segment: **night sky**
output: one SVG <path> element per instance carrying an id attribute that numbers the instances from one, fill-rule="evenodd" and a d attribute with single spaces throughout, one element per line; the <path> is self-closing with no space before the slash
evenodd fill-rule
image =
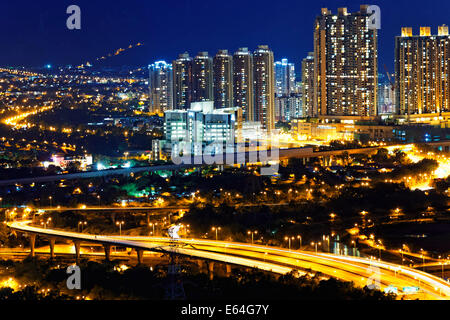
<path id="1" fill-rule="evenodd" d="M 119 65 L 142 66 L 159 59 L 171 60 L 186 50 L 193 56 L 199 51 L 208 51 L 214 55 L 218 49 L 227 49 L 233 52 L 239 47 L 248 47 L 253 51 L 258 44 L 268 44 L 275 53 L 275 59 L 287 58 L 298 65 L 308 52 L 313 50 L 313 30 L 314 20 L 324 6 L 336 13 L 338 7 L 347 7 L 350 12 L 358 11 L 362 1 L 344 0 L 339 1 L 331 0 L 275 0 L 228 0 L 224 1 L 210 0 L 124 0 L 120 1 L 90 0 L 42 0 L 8 1 L 2 0 L 0 4 L 0 33 L 1 39 L 0 66 L 42 66 L 46 64 L 59 65 L 77 65 L 116 50 L 138 42 L 144 42 L 145 46 L 136 48 L 103 62 L 103 65 Z M 382 15 L 382 29 L 379 34 L 380 73 L 385 63 L 393 72 L 394 46 L 394 36 L 399 35 L 402 26 L 412 26 L 416 35 L 420 26 L 430 26 L 434 35 L 439 25 L 450 24 L 450 0 L 385 0 L 370 2 L 381 7 Z M 82 13 L 82 31 L 69 31 L 66 27 L 66 8 L 72 4 L 80 5 Z"/>

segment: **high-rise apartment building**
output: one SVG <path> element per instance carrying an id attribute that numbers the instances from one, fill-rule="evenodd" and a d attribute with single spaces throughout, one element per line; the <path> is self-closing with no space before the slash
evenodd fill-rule
<path id="1" fill-rule="evenodd" d="M 251 52 L 249 52 L 248 48 L 241 48 L 233 54 L 233 93 L 234 107 L 239 107 L 242 109 L 244 121 L 254 121 L 254 105 L 253 82 L 253 56 Z"/>
<path id="2" fill-rule="evenodd" d="M 324 8 L 320 16 L 316 18 L 314 36 L 315 84 L 315 95 L 316 107 L 319 115 L 346 116 L 377 116 L 377 110 L 377 30 L 369 28 L 369 22 L 371 14 L 367 11 L 368 5 L 362 5 L 359 12 L 349 13 L 346 8 L 339 8 L 338 14 L 333 14 L 328 9 Z"/>
<path id="3" fill-rule="evenodd" d="M 314 65 L 315 67 L 314 60 L 314 52 L 309 52 L 307 57 L 303 59 L 302 64 L 302 100 L 303 112 L 304 116 L 314 117 L 317 116 L 317 109 L 313 108 L 316 106 L 315 100 L 314 89 L 315 81 L 314 74 L 315 76 Z"/>
<path id="4" fill-rule="evenodd" d="M 296 80 L 295 71 L 295 66 L 293 63 L 289 63 L 287 59 L 282 59 L 282 61 L 277 61 L 274 66 L 275 70 L 275 83 L 276 87 L 275 89 L 275 93 L 278 97 L 291 95 L 290 94 L 295 91 Z"/>
<path id="5" fill-rule="evenodd" d="M 173 109 L 173 74 L 172 65 L 167 63 L 164 61 L 157 61 L 149 66 L 149 82 L 150 112 L 157 113 L 162 112 Z"/>
<path id="6" fill-rule="evenodd" d="M 214 93 L 214 107 L 217 109 L 225 108 L 229 108 L 233 107 L 233 57 L 229 55 L 227 50 L 220 50 L 216 55 L 213 60 L 213 65 Z"/>
<path id="7" fill-rule="evenodd" d="M 187 52 L 183 54 L 180 54 L 177 60 L 173 61 L 173 91 L 174 109 L 180 109 L 185 110 L 189 109 L 190 105 L 192 101 L 192 95 L 193 61 Z"/>
<path id="8" fill-rule="evenodd" d="M 213 91 L 213 61 L 207 52 L 201 52 L 194 58 L 193 63 L 192 72 L 193 74 L 192 81 L 192 102 L 212 101 L 214 100 Z"/>
<path id="9" fill-rule="evenodd" d="M 300 93 L 292 93 L 288 96 L 276 97 L 275 100 L 275 121 L 280 121 L 285 122 L 294 119 L 303 117 L 302 94 Z"/>
<path id="10" fill-rule="evenodd" d="M 413 35 L 412 28 L 402 28 L 402 35 L 396 38 L 395 58 L 397 86 L 396 87 L 396 101 L 397 113 L 401 115 L 426 114 L 446 112 L 450 112 L 450 39 L 448 27 L 444 25 L 438 28 L 438 35 L 432 35 L 429 27 L 420 27 L 420 35 Z"/>
<path id="11" fill-rule="evenodd" d="M 260 45 L 255 51 L 253 55 L 254 65 L 253 72 L 254 70 L 254 94 L 255 98 L 254 113 L 254 120 L 260 122 L 264 130 L 271 130 L 275 128 L 275 114 L 274 110 L 275 104 L 274 100 L 275 96 L 274 65 L 274 58 L 273 53 L 266 45 Z"/>

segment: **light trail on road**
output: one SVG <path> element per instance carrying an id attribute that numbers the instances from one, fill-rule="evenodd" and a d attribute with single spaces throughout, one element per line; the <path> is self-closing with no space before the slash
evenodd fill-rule
<path id="1" fill-rule="evenodd" d="M 20 231 L 46 236 L 50 236 L 93 243 L 106 244 L 143 250 L 162 252 L 171 252 L 196 258 L 206 259 L 269 271 L 280 274 L 284 274 L 297 269 L 301 275 L 312 272 L 319 272 L 326 276 L 353 282 L 356 286 L 363 287 L 378 279 L 381 291 L 390 285 L 399 288 L 419 286 L 421 290 L 421 295 L 413 297 L 423 299 L 450 299 L 450 285 L 442 279 L 424 272 L 387 262 L 361 258 L 329 254 L 300 251 L 293 251 L 281 248 L 232 242 L 206 240 L 198 239 L 180 239 L 175 241 L 169 238 L 153 237 L 111 236 L 83 234 L 61 230 L 47 229 L 31 226 L 29 221 L 8 223 L 10 228 Z"/>

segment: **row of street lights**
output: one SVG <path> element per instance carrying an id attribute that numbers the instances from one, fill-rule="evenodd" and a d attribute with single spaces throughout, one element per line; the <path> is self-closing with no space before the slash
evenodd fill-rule
<path id="1" fill-rule="evenodd" d="M 293 237 L 288 237 L 287 235 L 284 239 L 286 240 L 284 241 L 288 241 L 288 247 L 290 251 L 291 249 L 291 240 L 292 242 L 295 241 L 297 238 L 299 241 L 299 250 L 301 249 L 302 245 L 302 237 L 299 235 L 296 236 L 298 237 L 291 236 Z"/>

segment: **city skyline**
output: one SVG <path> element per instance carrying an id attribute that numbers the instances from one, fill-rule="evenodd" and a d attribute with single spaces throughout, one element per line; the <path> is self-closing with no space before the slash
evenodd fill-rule
<path id="1" fill-rule="evenodd" d="M 51 0 L 16 4 L 9 2 L 0 7 L 0 35 L 4 43 L 0 55 L 0 302 L 32 301 L 145 300 L 146 311 L 160 312 L 170 319 L 210 318 L 289 319 L 313 301 L 337 303 L 348 300 L 363 308 L 366 301 L 450 300 L 450 64 L 449 3 L 442 0 L 426 3 L 412 0 L 365 2 L 353 0 L 280 1 L 130 0 L 125 2 Z M 279 310 L 291 312 L 288 317 L 279 316 Z"/>

